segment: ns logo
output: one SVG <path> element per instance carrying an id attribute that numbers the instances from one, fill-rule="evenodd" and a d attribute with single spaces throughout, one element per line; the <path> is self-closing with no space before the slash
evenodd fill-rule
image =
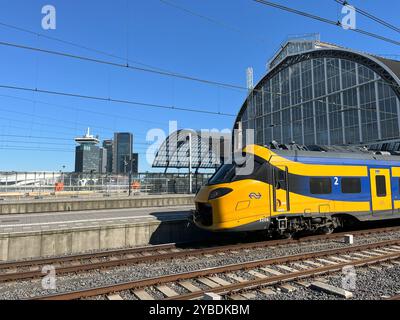
<path id="1" fill-rule="evenodd" d="M 259 193 L 255 193 L 253 192 L 249 194 L 249 198 L 252 199 L 257 199 L 255 200 L 261 199 L 262 195 Z"/>

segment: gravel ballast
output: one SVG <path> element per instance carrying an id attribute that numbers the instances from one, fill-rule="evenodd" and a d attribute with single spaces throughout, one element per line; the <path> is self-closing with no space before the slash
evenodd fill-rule
<path id="1" fill-rule="evenodd" d="M 2 283 L 0 287 L 0 299 L 16 299 L 31 298 L 37 296 L 64 292 L 115 284 L 118 283 L 162 276 L 166 275 L 186 272 L 262 259 L 271 258 L 345 247 L 349 246 L 336 238 L 335 240 L 321 240 L 288 245 L 280 247 L 267 247 L 246 251 L 239 249 L 237 254 L 227 252 L 223 255 L 215 254 L 211 257 L 197 256 L 197 259 L 178 259 L 117 267 L 104 270 L 95 270 L 74 274 L 69 274 L 57 276 L 57 290 L 42 290 L 41 279 L 6 283 Z M 396 266 L 387 270 L 390 275 L 379 280 L 379 271 L 368 269 L 376 273 L 375 277 L 366 276 L 369 272 L 357 274 L 360 284 L 360 289 L 369 285 L 362 285 L 375 278 L 370 291 L 375 291 L 382 286 L 382 295 L 400 290 L 399 286 L 395 287 L 396 281 L 400 284 L 400 268 Z M 310 292 L 311 290 L 299 287 L 295 292 L 288 294 L 279 293 L 274 295 L 268 296 L 257 293 L 257 298 L 268 299 L 323 299 L 332 297 L 321 292 Z M 355 237 L 354 246 L 388 240 L 400 239 L 400 232 L 373 234 Z M 355 293 L 355 298 L 362 297 L 362 299 L 372 296 L 365 292 Z M 235 274 L 248 279 L 248 273 L 239 271 Z M 155 298 L 164 296 L 158 291 L 150 292 Z M 333 300 L 339 298 L 332 295 Z M 388 292 L 384 292 L 386 287 Z"/>

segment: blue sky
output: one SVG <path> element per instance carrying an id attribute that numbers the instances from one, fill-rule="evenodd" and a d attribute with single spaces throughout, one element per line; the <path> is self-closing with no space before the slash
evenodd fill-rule
<path id="1" fill-rule="evenodd" d="M 69 1 L 63 0 L 0 0 L 0 24 L 5 23 L 75 43 L 155 67 L 196 77 L 246 86 L 245 69 L 252 65 L 256 82 L 264 75 L 266 63 L 290 34 L 321 33 L 321 40 L 376 54 L 400 54 L 398 46 L 390 44 L 332 26 L 260 5 L 251 0 L 167 0 L 170 2 L 220 22 L 214 23 L 165 4 L 158 0 Z M 74 137 L 83 134 L 88 126 L 101 139 L 111 138 L 114 131 L 132 131 L 135 137 L 135 150 L 141 154 L 139 169 L 145 171 L 151 169 L 144 156 L 146 132 L 154 127 L 168 130 L 168 121 L 175 120 L 180 128 L 207 129 L 223 129 L 232 127 L 234 118 L 221 116 L 140 107 L 4 89 L 0 89 L 0 171 L 60 170 L 64 164 L 68 172 L 74 170 Z M 243 102 L 246 92 L 172 78 L 13 48 L 0 46 L 0 84 L 44 89 L 158 104 L 217 111 L 236 114 Z M 0 41 L 10 42 L 91 57 L 120 63 L 124 61 L 5 27 L 0 25 Z M 332 0 L 282 1 L 276 2 L 336 20 L 341 19 L 340 6 Z M 399 2 L 394 0 L 377 1 L 366 0 L 350 2 L 394 24 L 398 22 Z M 52 4 L 57 10 L 57 30 L 42 30 L 42 6 Z M 356 26 L 398 40 L 398 33 L 358 16 Z"/>

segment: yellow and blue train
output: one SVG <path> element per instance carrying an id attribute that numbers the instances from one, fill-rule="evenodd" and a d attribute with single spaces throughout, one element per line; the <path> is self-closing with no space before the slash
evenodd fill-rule
<path id="1" fill-rule="evenodd" d="M 259 231 L 264 230 L 269 233 L 277 233 L 284 236 L 290 236 L 299 231 L 308 231 L 329 233 L 349 222 L 400 218 L 400 156 L 376 154 L 369 152 L 328 152 L 272 149 L 256 145 L 248 145 L 243 151 L 247 158 L 253 161 L 253 170 L 246 174 L 240 174 L 240 169 L 249 162 L 225 164 L 220 167 L 205 186 L 200 189 L 195 198 L 196 208 L 193 215 L 194 224 L 211 231 Z"/>

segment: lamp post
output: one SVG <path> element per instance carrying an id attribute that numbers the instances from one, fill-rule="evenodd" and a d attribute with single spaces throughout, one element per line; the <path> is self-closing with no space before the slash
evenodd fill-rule
<path id="1" fill-rule="evenodd" d="M 125 167 L 124 171 L 126 174 L 126 169 L 127 165 L 129 165 L 128 182 L 128 196 L 131 196 L 132 190 L 132 171 L 132 156 L 129 156 L 129 158 L 127 161 L 128 156 L 125 156 L 124 161 L 124 167 Z"/>
<path id="2" fill-rule="evenodd" d="M 61 182 L 64 183 L 64 175 L 65 167 L 67 166 L 63 165 L 61 171 Z"/>
<path id="3" fill-rule="evenodd" d="M 94 174 L 96 170 L 92 169 L 91 171 L 90 169 L 90 179 L 89 190 L 93 190 L 95 188 L 92 188 L 92 184 L 94 187 L 93 174 Z"/>
<path id="4" fill-rule="evenodd" d="M 190 131 L 189 133 L 188 139 L 189 149 L 189 184 L 189 194 L 192 194 L 192 135 Z"/>
<path id="5" fill-rule="evenodd" d="M 130 160 L 130 165 L 131 163 L 130 167 L 129 174 L 128 184 L 129 182 L 129 190 L 128 195 L 131 196 L 132 190 L 132 167 L 131 169 L 132 164 L 132 160 Z"/>

